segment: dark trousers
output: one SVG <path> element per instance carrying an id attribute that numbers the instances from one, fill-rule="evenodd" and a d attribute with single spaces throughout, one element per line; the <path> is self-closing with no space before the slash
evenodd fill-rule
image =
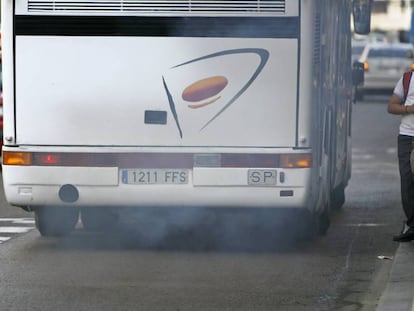
<path id="1" fill-rule="evenodd" d="M 403 209 L 405 214 L 407 218 L 406 224 L 410 227 L 414 227 L 414 179 L 413 175 L 411 171 L 410 161 L 410 157 L 413 146 L 414 137 L 403 135 L 398 135 L 398 153 L 399 165 L 401 188 L 401 196 Z"/>

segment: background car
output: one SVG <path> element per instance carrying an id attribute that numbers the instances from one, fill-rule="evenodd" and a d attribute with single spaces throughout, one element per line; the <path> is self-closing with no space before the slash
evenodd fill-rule
<path id="1" fill-rule="evenodd" d="M 357 94 L 357 99 L 362 99 L 364 95 L 368 93 L 378 92 L 385 93 L 383 92 L 391 93 L 399 79 L 405 71 L 410 71 L 414 70 L 414 49 L 412 44 L 408 43 L 368 43 L 365 47 L 358 61 L 364 64 L 364 81 L 362 85 L 358 87 Z"/>

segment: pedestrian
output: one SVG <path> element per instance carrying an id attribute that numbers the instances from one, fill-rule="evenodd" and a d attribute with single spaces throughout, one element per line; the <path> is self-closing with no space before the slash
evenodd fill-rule
<path id="1" fill-rule="evenodd" d="M 414 240 L 414 177 L 411 170 L 410 156 L 413 148 L 414 138 L 414 82 L 411 84 L 411 72 L 404 74 L 397 83 L 387 106 L 388 113 L 397 115 L 401 115 L 401 119 L 397 144 L 398 144 L 398 158 L 400 178 L 400 186 L 402 206 L 406 217 L 405 225 L 402 231 L 399 235 L 393 237 L 393 240 L 399 242 L 408 242 Z"/>

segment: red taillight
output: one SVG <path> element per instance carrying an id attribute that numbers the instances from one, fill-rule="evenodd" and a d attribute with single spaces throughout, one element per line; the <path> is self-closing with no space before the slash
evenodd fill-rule
<path id="1" fill-rule="evenodd" d="M 46 154 L 35 154 L 34 158 L 34 162 L 39 165 L 53 165 L 60 164 L 62 161 L 61 156 L 58 154 L 50 154 L 44 153 Z"/>

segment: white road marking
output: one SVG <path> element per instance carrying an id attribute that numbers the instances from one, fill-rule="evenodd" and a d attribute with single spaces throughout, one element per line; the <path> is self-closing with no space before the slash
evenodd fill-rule
<path id="1" fill-rule="evenodd" d="M 387 224 L 381 223 L 361 223 L 357 224 L 343 224 L 343 226 L 350 227 L 379 227 L 388 226 Z"/>
<path id="2" fill-rule="evenodd" d="M 12 237 L 1 237 L 0 235 L 0 245 L 3 241 L 4 242 L 10 239 Z"/>
<path id="3" fill-rule="evenodd" d="M 15 224 L 33 224 L 35 223 L 34 219 L 30 218 L 0 218 L 0 222 L 11 222 Z"/>
<path id="4" fill-rule="evenodd" d="M 0 236 L 0 244 L 7 241 L 11 239 L 13 234 L 21 234 L 26 233 L 34 229 L 34 226 L 35 222 L 33 218 L 0 218 L 0 232 L 1 234 L 5 234 L 7 236 Z"/>
<path id="5" fill-rule="evenodd" d="M 374 156 L 370 154 L 352 154 L 352 159 L 355 160 L 369 160 L 374 158 Z"/>
<path id="6" fill-rule="evenodd" d="M 10 226 L 6 227 L 0 227 L 0 233 L 25 233 L 33 229 L 33 227 L 21 227 L 13 226 Z"/>
<path id="7" fill-rule="evenodd" d="M 358 160 L 367 160 L 371 159 L 375 157 L 375 155 L 373 154 L 368 153 L 366 150 L 361 149 L 357 149 L 353 148 L 352 151 L 352 158 Z M 390 147 L 392 148 L 388 148 L 384 151 L 388 154 L 392 155 L 397 154 L 397 148 L 396 148 Z"/>
<path id="8" fill-rule="evenodd" d="M 386 150 L 387 154 L 397 154 L 397 148 L 389 148 Z"/>

